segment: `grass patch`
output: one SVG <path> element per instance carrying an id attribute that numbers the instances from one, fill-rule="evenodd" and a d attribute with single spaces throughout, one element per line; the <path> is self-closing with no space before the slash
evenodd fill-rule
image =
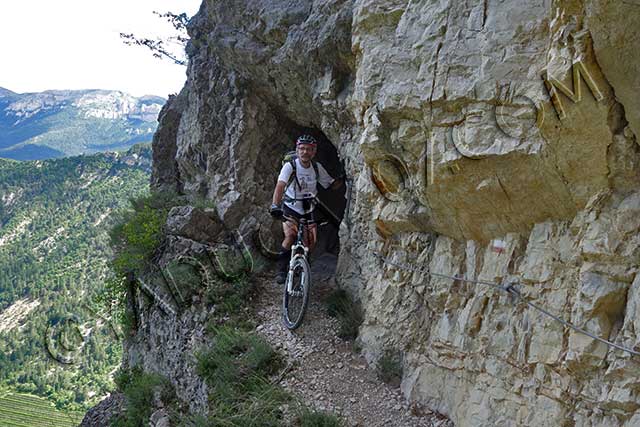
<path id="1" fill-rule="evenodd" d="M 290 424 L 284 419 L 286 411 L 296 418 L 296 425 L 302 427 L 341 427 L 341 422 L 335 415 L 311 410 L 302 405 L 280 387 L 269 379 L 283 368 L 282 358 L 265 340 L 254 333 L 224 325 L 215 330 L 212 347 L 197 355 L 197 371 L 210 387 L 210 400 L 211 412 L 208 417 L 196 416 L 185 422 L 184 426 L 203 427 L 277 427 Z M 293 410 L 294 405 L 301 409 Z"/>
<path id="2" fill-rule="evenodd" d="M 281 369 L 283 365 L 281 358 L 264 339 L 255 334 L 225 325 L 215 330 L 213 339 L 214 343 L 212 347 L 197 355 L 197 371 L 210 387 L 210 401 L 213 413 L 205 420 L 200 420 L 196 425 L 209 426 L 240 426 L 255 427 L 280 426 L 282 422 L 281 406 L 289 401 L 289 396 L 278 386 L 269 381 L 269 377 Z"/>
<path id="3" fill-rule="evenodd" d="M 313 411 L 305 408 L 300 416 L 300 427 L 340 427 L 343 425 L 340 421 L 335 415 L 324 412 L 317 411 Z"/>
<path id="4" fill-rule="evenodd" d="M 234 318 L 234 320 L 246 320 L 246 302 L 250 297 L 253 290 L 253 285 L 249 276 L 243 275 L 234 280 L 224 280 L 216 277 L 209 286 L 207 290 L 207 303 L 215 306 L 217 311 L 221 316 Z"/>
<path id="5" fill-rule="evenodd" d="M 400 352 L 392 349 L 385 349 L 377 363 L 376 370 L 378 377 L 384 382 L 393 386 L 398 387 L 401 382 L 403 370 L 402 365 L 402 356 Z"/>
<path id="6" fill-rule="evenodd" d="M 149 419 L 154 409 L 154 395 L 159 395 L 161 401 L 166 405 L 175 401 L 175 396 L 173 388 L 167 379 L 159 375 L 146 373 L 137 367 L 130 370 L 122 370 L 117 373 L 115 377 L 115 382 L 118 388 L 124 395 L 126 399 L 126 410 L 124 414 L 114 420 L 112 427 L 135 427 L 144 426 L 149 424 Z"/>
<path id="7" fill-rule="evenodd" d="M 274 350 L 266 340 L 253 332 L 255 325 L 251 319 L 247 303 L 254 288 L 249 275 L 241 275 L 231 280 L 224 280 L 218 277 L 207 290 L 207 301 L 215 305 L 217 317 L 208 324 L 212 345 L 196 355 L 198 375 L 205 380 L 209 388 L 210 413 L 206 416 L 195 416 L 183 421 L 185 426 L 194 427 L 273 427 L 286 425 L 307 426 L 340 426 L 338 419 L 334 416 L 309 410 L 271 379 L 285 367 L 282 356 Z M 293 417 L 287 421 L 285 417 Z"/>
<path id="8" fill-rule="evenodd" d="M 363 316 L 360 308 L 345 290 L 340 289 L 333 292 L 325 301 L 328 316 L 338 318 L 339 324 L 338 336 L 343 339 L 352 340 L 357 337 L 359 328 L 363 321 Z"/>

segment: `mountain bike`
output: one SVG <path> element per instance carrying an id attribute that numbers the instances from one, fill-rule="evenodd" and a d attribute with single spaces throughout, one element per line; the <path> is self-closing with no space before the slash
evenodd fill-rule
<path id="1" fill-rule="evenodd" d="M 311 283 L 311 272 L 309 256 L 310 249 L 304 244 L 304 231 L 310 226 L 316 224 L 319 228 L 329 223 L 325 220 L 318 220 L 316 217 L 316 211 L 314 209 L 310 219 L 287 216 L 282 217 L 282 221 L 291 221 L 297 224 L 297 233 L 296 240 L 291 248 L 291 256 L 284 289 L 283 302 L 283 322 L 288 329 L 292 330 L 298 328 L 302 323 L 307 308 Z M 289 201 L 299 201 L 324 206 L 320 200 L 315 196 L 311 197 L 295 198 L 288 198 Z"/>
<path id="2" fill-rule="evenodd" d="M 309 257 L 309 249 L 304 243 L 304 229 L 315 223 L 319 229 L 330 222 L 329 217 L 339 226 L 341 219 L 316 196 L 299 198 L 287 198 L 287 201 L 301 201 L 305 203 L 312 203 L 321 208 L 324 214 L 320 214 L 321 220 L 317 219 L 317 209 L 312 212 L 311 219 L 297 218 L 286 215 L 281 216 L 282 222 L 291 221 L 297 224 L 297 237 L 291 248 L 291 256 L 284 289 L 283 302 L 283 322 L 288 329 L 293 330 L 299 327 L 302 323 L 307 308 L 311 283 L 311 271 Z"/>
<path id="3" fill-rule="evenodd" d="M 293 217 L 283 216 L 282 221 L 292 221 L 296 223 L 298 228 L 296 240 L 291 249 L 291 257 L 288 271 L 284 286 L 283 305 L 283 321 L 286 327 L 291 330 L 298 328 L 302 323 L 307 308 L 311 283 L 311 269 L 309 263 L 309 249 L 304 243 L 303 237 L 305 228 L 316 222 L 302 218 L 298 219 Z"/>

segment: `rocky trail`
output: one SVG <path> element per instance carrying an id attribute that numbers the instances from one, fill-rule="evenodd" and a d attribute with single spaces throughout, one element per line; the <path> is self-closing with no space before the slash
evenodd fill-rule
<path id="1" fill-rule="evenodd" d="M 454 425 L 448 419 L 427 409 L 408 403 L 397 388 L 384 383 L 377 377 L 374 367 L 368 365 L 364 357 L 355 351 L 352 342 L 337 337 L 338 321 L 328 316 L 323 302 L 336 288 L 333 278 L 335 267 L 335 258 L 327 254 L 314 262 L 312 268 L 312 286 L 308 308 L 303 325 L 293 333 L 286 329 L 281 322 L 281 287 L 273 281 L 273 271 L 263 273 L 260 277 L 256 301 L 257 332 L 263 336 L 287 358 L 288 369 L 280 382 L 284 387 L 314 409 L 335 413 L 349 426 L 363 426 L 441 427 Z"/>

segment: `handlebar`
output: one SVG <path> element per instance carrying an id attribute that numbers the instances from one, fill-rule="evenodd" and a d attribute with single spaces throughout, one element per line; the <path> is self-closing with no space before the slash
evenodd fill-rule
<path id="1" fill-rule="evenodd" d="M 294 198 L 287 196 L 285 196 L 284 199 L 286 201 L 292 202 L 303 201 L 318 201 L 317 196 L 304 197 L 300 198 Z"/>
<path id="2" fill-rule="evenodd" d="M 316 196 L 307 197 L 299 198 L 292 198 L 285 195 L 285 201 L 303 201 L 305 200 L 310 201 L 314 201 L 315 203 L 323 208 L 325 212 L 329 214 L 333 219 L 336 225 L 340 225 L 341 219 L 334 212 L 319 199 L 316 194 Z M 319 225 L 323 225 L 329 222 L 328 221 L 318 222 Z M 312 221 L 307 223 L 313 223 Z"/>

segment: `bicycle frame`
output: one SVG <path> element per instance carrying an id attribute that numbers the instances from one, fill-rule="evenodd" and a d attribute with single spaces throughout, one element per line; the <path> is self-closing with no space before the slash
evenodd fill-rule
<path id="1" fill-rule="evenodd" d="M 295 242 L 291 247 L 291 255 L 288 268 L 283 298 L 283 320 L 284 324 L 289 330 L 293 330 L 299 327 L 302 323 L 308 305 L 310 289 L 312 281 L 311 268 L 308 259 L 310 252 L 310 248 L 305 245 L 304 238 L 305 228 L 309 233 L 309 225 L 316 224 L 321 226 L 327 223 L 322 221 L 317 222 L 312 210 L 310 217 L 311 219 L 292 217 L 284 215 L 281 217 L 283 221 L 291 221 L 297 225 L 297 234 Z M 314 200 L 321 205 L 323 204 L 315 197 L 299 199 L 289 198 L 286 201 Z M 329 210 L 333 217 L 337 218 Z"/>
<path id="2" fill-rule="evenodd" d="M 301 257 L 306 260 L 308 259 L 309 249 L 304 243 L 304 228 L 315 222 L 302 219 L 297 219 L 293 217 L 288 217 L 286 216 L 282 218 L 296 222 L 298 228 L 296 241 L 291 248 L 291 256 L 289 264 L 289 269 L 287 275 L 287 292 L 292 293 L 293 279 L 293 271 L 292 267 L 296 259 Z M 299 250 L 302 249 L 302 254 Z"/>
<path id="3" fill-rule="evenodd" d="M 315 215 L 311 214 L 311 219 L 285 216 L 282 217 L 283 221 L 291 221 L 298 225 L 297 234 L 295 242 L 291 247 L 291 255 L 288 268 L 283 298 L 283 320 L 286 327 L 291 330 L 298 328 L 302 323 L 308 305 L 309 293 L 312 281 L 311 274 L 311 270 L 308 259 L 310 252 L 310 248 L 306 246 L 304 239 L 305 231 L 309 232 L 309 226 L 313 224 L 323 225 L 322 220 L 318 223 L 315 219 Z"/>

